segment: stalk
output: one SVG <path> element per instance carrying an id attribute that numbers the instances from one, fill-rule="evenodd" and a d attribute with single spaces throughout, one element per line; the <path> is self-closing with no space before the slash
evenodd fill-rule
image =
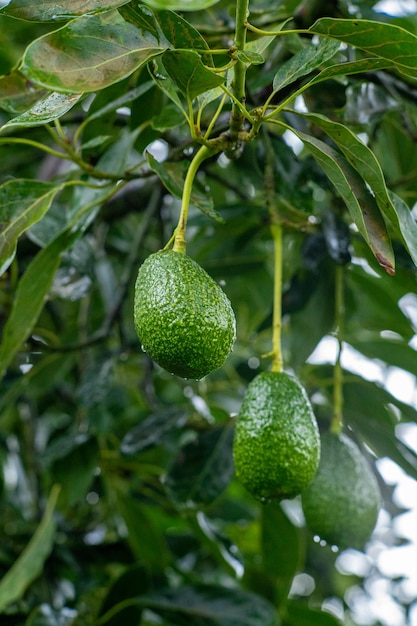
<path id="1" fill-rule="evenodd" d="M 278 223 L 272 223 L 271 228 L 274 246 L 274 286 L 273 309 L 272 343 L 273 349 L 272 372 L 281 372 L 283 369 L 283 364 L 281 340 L 282 320 L 282 226 Z"/>
<path id="2" fill-rule="evenodd" d="M 345 305 L 344 300 L 344 293 L 343 266 L 337 266 L 335 276 L 335 332 L 338 344 L 338 351 L 333 374 L 334 385 L 333 400 L 333 413 L 330 427 L 330 431 L 335 434 L 340 434 L 343 426 L 343 373 L 341 363 L 341 358 L 343 346 L 343 325 Z"/>
<path id="3" fill-rule="evenodd" d="M 174 237 L 173 250 L 180 253 L 185 254 L 186 250 L 186 241 L 185 236 L 191 195 L 195 177 L 202 162 L 214 154 L 214 150 L 204 145 L 198 149 L 191 162 L 185 178 L 180 214 L 177 226 L 174 232 Z"/>
<path id="4" fill-rule="evenodd" d="M 281 372 L 283 369 L 283 364 L 281 340 L 282 322 L 282 289 L 283 241 L 282 225 L 276 200 L 276 196 L 274 176 L 274 152 L 268 135 L 264 132 L 263 139 L 266 160 L 265 164 L 264 185 L 266 201 L 268 207 L 271 223 L 271 232 L 273 241 L 274 255 L 274 280 L 273 303 L 272 346 L 272 364 L 271 368 L 273 372 Z"/>
<path id="5" fill-rule="evenodd" d="M 249 0 L 238 0 L 236 7 L 235 47 L 240 51 L 244 51 L 246 44 L 247 20 L 249 13 Z M 244 62 L 238 60 L 234 67 L 233 92 L 237 102 L 243 106 L 246 98 L 245 90 L 246 70 L 246 66 Z M 237 141 L 239 133 L 243 130 L 244 117 L 238 104 L 233 102 L 229 129 L 231 139 Z"/>

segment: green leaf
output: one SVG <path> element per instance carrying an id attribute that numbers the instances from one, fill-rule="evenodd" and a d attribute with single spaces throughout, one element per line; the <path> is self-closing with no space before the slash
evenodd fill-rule
<path id="1" fill-rule="evenodd" d="M 65 92 L 89 92 L 96 91 L 123 79 L 154 57 L 160 54 L 164 49 L 150 32 L 141 31 L 123 20 L 117 12 L 109 14 L 85 17 L 71 21 L 63 27 L 32 42 L 25 51 L 20 69 L 30 80 L 51 90 Z"/>
<path id="2" fill-rule="evenodd" d="M 12 127 L 31 127 L 45 124 L 59 118 L 69 111 L 81 98 L 83 94 L 71 94 L 53 93 L 39 100 L 28 110 L 16 117 L 10 120 L 0 128 L 0 131 Z"/>
<path id="3" fill-rule="evenodd" d="M 161 30 L 173 48 L 179 49 L 200 50 L 206 51 L 209 50 L 209 46 L 198 30 L 182 17 L 172 11 L 164 10 L 156 12 L 155 17 Z M 210 55 L 204 55 L 204 59 L 211 59 Z"/>
<path id="4" fill-rule="evenodd" d="M 86 437 L 82 435 L 72 440 L 73 446 L 69 453 L 56 461 L 53 465 L 52 471 L 55 478 L 60 484 L 62 488 L 60 496 L 60 503 L 66 507 L 71 507 L 75 505 L 85 498 L 88 490 L 94 479 L 94 473 L 97 467 L 99 452 L 98 445 L 96 439 Z"/>
<path id="5" fill-rule="evenodd" d="M 394 274 L 394 268 L 395 260 L 390 240 L 384 220 L 374 198 L 369 191 L 362 179 L 355 170 L 341 154 L 322 141 L 299 131 L 292 129 L 295 134 L 299 137 L 326 174 L 344 201 L 358 229 L 373 252 L 379 264 L 390 274 Z"/>
<path id="6" fill-rule="evenodd" d="M 316 609 L 315 609 L 296 601 L 289 601 L 286 606 L 286 616 L 283 626 L 342 626 L 342 623 L 332 614 Z"/>
<path id="7" fill-rule="evenodd" d="M 254 64 L 252 65 L 262 64 L 265 60 L 263 56 L 259 53 L 246 50 L 244 51 L 238 50 L 236 54 L 237 59 L 242 62 L 249 65 Z"/>
<path id="8" fill-rule="evenodd" d="M 66 20 L 70 18 L 78 16 L 104 12 L 118 7 L 128 2 L 130 0 L 66 0 L 65 3 L 58 3 L 54 0 L 42 0 L 35 2 L 32 0 L 12 0 L 9 4 L 0 10 L 0 12 L 15 18 L 24 20 L 41 22 L 48 21 Z"/>
<path id="9" fill-rule="evenodd" d="M 77 236 L 76 232 L 65 231 L 38 253 L 28 266 L 18 284 L 15 295 L 11 312 L 3 330 L 2 342 L 0 348 L 0 378 L 2 377 L 15 355 L 34 327 L 46 299 L 62 254 L 71 244 Z"/>
<path id="10" fill-rule="evenodd" d="M 30 108 L 46 94 L 45 90 L 41 89 L 37 86 L 32 84 L 24 75 L 17 70 L 12 70 L 9 74 L 0 77 L 0 107 L 12 114 L 18 114 Z"/>
<path id="11" fill-rule="evenodd" d="M 355 168 L 372 191 L 379 209 L 386 219 L 390 221 L 397 235 L 402 238 L 416 264 L 417 264 L 417 223 L 406 204 L 397 196 L 390 194 L 386 186 L 385 179 L 380 164 L 372 151 L 348 128 L 344 125 L 333 121 L 320 114 L 298 113 L 318 126 L 335 142 L 351 165 Z"/>
<path id="12" fill-rule="evenodd" d="M 405 74 L 412 76 L 417 76 L 417 57 L 416 53 L 417 43 L 417 37 L 410 32 L 398 26 L 383 22 L 378 22 L 370 20 L 321 18 L 312 25 L 309 30 L 313 33 L 333 38 L 358 48 L 392 63 Z"/>
<path id="13" fill-rule="evenodd" d="M 344 389 L 344 420 L 355 432 L 359 433 L 362 438 L 379 457 L 388 457 L 396 463 L 412 478 L 417 479 L 417 453 L 397 438 L 395 430 L 399 420 L 389 406 L 397 407 L 410 421 L 416 421 L 416 410 L 399 401 L 388 392 L 377 384 L 362 380 L 358 376 L 355 383 L 352 374 L 346 373 L 346 379 L 350 382 L 345 382 Z"/>
<path id="14" fill-rule="evenodd" d="M 123 439 L 121 445 L 121 450 L 123 454 L 130 455 L 134 455 L 160 444 L 174 431 L 176 431 L 184 426 L 188 417 L 186 413 L 178 407 L 171 407 L 146 417 L 141 423 L 126 434 Z"/>
<path id="15" fill-rule="evenodd" d="M 206 9 L 218 3 L 220 0 L 146 0 L 146 4 L 151 7 L 158 10 L 164 9 L 168 9 L 176 11 L 197 11 L 201 10 Z"/>
<path id="16" fill-rule="evenodd" d="M 18 237 L 33 224 L 40 220 L 47 211 L 57 193 L 62 190 L 63 185 L 59 186 L 34 180 L 27 180 L 17 179 L 8 181 L 0 186 L 0 275 L 4 273 L 14 258 Z"/>
<path id="17" fill-rule="evenodd" d="M 232 446 L 233 436 L 233 430 L 228 426 L 210 429 L 199 434 L 197 438 L 183 447 L 168 472 L 165 483 L 169 497 L 179 507 L 193 508 L 211 504 L 221 495 L 231 480 L 233 473 Z"/>
<path id="18" fill-rule="evenodd" d="M 189 161 L 172 162 L 166 161 L 161 163 L 154 158 L 150 153 L 145 153 L 150 167 L 159 177 L 164 185 L 173 196 L 181 199 L 183 191 L 185 176 L 189 165 Z M 191 204 L 201 210 L 202 212 L 218 222 L 224 223 L 223 217 L 222 219 L 213 207 L 213 202 L 209 196 L 200 192 L 194 188 L 191 195 Z"/>
<path id="19" fill-rule="evenodd" d="M 281 65 L 273 80 L 273 92 L 282 89 L 296 80 L 315 70 L 321 65 L 333 57 L 340 47 L 340 43 L 333 40 L 323 40 L 317 45 L 310 44 L 294 55 L 287 61 Z"/>
<path id="20" fill-rule="evenodd" d="M 392 64 L 380 58 L 365 58 L 357 61 L 348 62 L 332 65 L 323 69 L 304 86 L 304 89 L 321 82 L 327 80 L 359 73 L 373 72 L 391 67 Z"/>
<path id="21" fill-rule="evenodd" d="M 139 597 L 140 602 L 162 616 L 181 626 L 189 626 L 193 623 L 203 626 L 276 626 L 277 622 L 274 607 L 264 599 L 248 591 L 217 586 L 197 586 L 183 587 L 159 591 Z"/>
<path id="22" fill-rule="evenodd" d="M 214 88 L 219 86 L 225 82 L 223 77 L 214 73 L 204 65 L 198 53 L 190 50 L 168 50 L 163 54 L 162 61 L 165 68 L 170 77 L 175 83 L 183 95 L 188 99 L 192 100 L 201 94 Z"/>
<path id="23" fill-rule="evenodd" d="M 299 534 L 296 528 L 290 521 L 279 504 L 268 504 L 262 508 L 261 529 L 261 545 L 263 568 L 264 571 L 274 578 L 277 592 L 276 602 L 279 603 L 284 600 L 287 596 L 291 586 L 293 578 L 297 571 L 300 564 L 300 547 Z"/>
<path id="24" fill-rule="evenodd" d="M 52 550 L 56 527 L 54 516 L 54 511 L 59 493 L 60 489 L 56 484 L 51 490 L 43 517 L 34 534 L 15 562 L 0 581 L 0 613 L 4 613 L 5 608 L 10 604 L 20 599 L 28 587 L 41 573 L 45 562 Z"/>
<path id="25" fill-rule="evenodd" d="M 417 264 L 417 222 L 410 209 L 400 197 L 391 191 L 389 193 L 392 203 L 395 208 L 395 216 L 393 216 L 393 222 L 402 236 L 404 242 L 416 266 Z"/>
<path id="26" fill-rule="evenodd" d="M 117 508 L 125 523 L 128 533 L 128 542 L 137 560 L 142 563 L 146 563 L 146 566 L 153 572 L 162 572 L 169 563 L 170 559 L 168 549 L 163 534 L 156 525 L 151 516 L 151 508 L 148 503 L 142 503 L 139 499 L 135 498 L 131 495 L 124 493 L 121 489 L 117 489 Z"/>

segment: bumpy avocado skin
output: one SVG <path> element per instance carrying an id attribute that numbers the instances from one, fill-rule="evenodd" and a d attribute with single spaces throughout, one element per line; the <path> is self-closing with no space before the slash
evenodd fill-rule
<path id="1" fill-rule="evenodd" d="M 265 501 L 276 499 L 293 498 L 301 492 L 312 480 L 318 467 L 320 455 L 320 439 L 316 421 L 309 399 L 304 389 L 296 378 L 285 372 L 262 372 L 253 379 L 246 392 L 236 424 L 233 453 L 236 475 L 243 484 L 258 500 Z"/>
<path id="2" fill-rule="evenodd" d="M 313 481 L 302 495 L 302 505 L 307 524 L 312 532 L 331 545 L 336 545 L 341 549 L 352 548 L 363 549 L 371 535 L 376 523 L 381 500 L 380 490 L 376 478 L 356 444 L 344 434 L 337 435 L 325 432 L 321 439 L 322 453 L 318 471 Z"/>
<path id="3" fill-rule="evenodd" d="M 235 339 L 236 329 L 235 317 L 230 301 L 216 282 L 189 256 L 172 250 L 156 252 L 149 256 L 139 269 L 135 287 L 134 312 L 135 329 L 145 352 L 164 369 L 178 376 L 185 378 L 200 379 L 217 369 L 224 363 L 232 348 Z"/>

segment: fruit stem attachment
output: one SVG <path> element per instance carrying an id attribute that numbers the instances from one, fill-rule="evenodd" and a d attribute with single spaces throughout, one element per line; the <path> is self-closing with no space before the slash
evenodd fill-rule
<path id="1" fill-rule="evenodd" d="M 195 177 L 202 162 L 214 154 L 216 151 L 205 145 L 202 145 L 195 154 L 189 165 L 184 184 L 180 214 L 177 226 L 174 232 L 174 239 L 173 250 L 185 254 L 186 250 L 186 243 L 185 236 L 190 200 Z"/>
<path id="2" fill-rule="evenodd" d="M 282 317 L 282 227 L 280 223 L 276 222 L 271 224 L 271 230 L 274 246 L 274 285 L 273 308 L 273 316 L 272 339 L 273 349 L 272 372 L 281 372 L 283 368 L 283 363 L 281 341 Z"/>
<path id="3" fill-rule="evenodd" d="M 273 305 L 272 342 L 272 372 L 280 372 L 283 370 L 283 364 L 281 340 L 282 320 L 282 285 L 283 243 L 282 222 L 277 204 L 274 175 L 274 164 L 275 156 L 272 144 L 266 131 L 263 135 L 263 143 L 265 151 L 264 189 L 266 202 L 270 217 L 270 225 L 273 242 L 274 254 L 274 282 Z"/>
<path id="4" fill-rule="evenodd" d="M 335 434 L 340 434 L 343 426 L 343 372 L 341 363 L 341 359 L 343 347 L 343 324 L 345 308 L 344 297 L 344 277 L 343 266 L 337 265 L 335 273 L 335 335 L 337 340 L 338 348 L 337 356 L 334 368 L 333 414 L 330 427 L 330 431 Z"/>

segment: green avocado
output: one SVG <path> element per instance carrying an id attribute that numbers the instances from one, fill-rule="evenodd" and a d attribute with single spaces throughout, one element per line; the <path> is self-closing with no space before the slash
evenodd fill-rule
<path id="1" fill-rule="evenodd" d="M 340 549 L 351 548 L 363 549 L 375 526 L 381 501 L 379 486 L 373 472 L 356 444 L 344 434 L 337 435 L 329 432 L 323 435 L 321 440 L 322 452 L 318 471 L 313 481 L 302 495 L 302 505 L 307 525 L 313 533 L 329 544 L 338 546 Z"/>
<path id="2" fill-rule="evenodd" d="M 235 317 L 230 301 L 220 287 L 195 261 L 185 254 L 171 250 L 154 253 L 148 257 L 139 269 L 135 287 L 134 306 L 134 318 L 135 328 L 143 349 L 156 363 L 171 373 L 183 378 L 200 379 L 217 369 L 224 363 L 232 348 L 236 333 Z"/>
<path id="3" fill-rule="evenodd" d="M 236 425 L 233 452 L 236 475 L 249 492 L 262 501 L 295 497 L 308 485 L 315 475 L 319 463 L 320 453 L 320 440 L 318 428 L 310 402 L 304 389 L 295 377 L 285 372 L 262 372 L 251 381 L 244 397 Z"/>

